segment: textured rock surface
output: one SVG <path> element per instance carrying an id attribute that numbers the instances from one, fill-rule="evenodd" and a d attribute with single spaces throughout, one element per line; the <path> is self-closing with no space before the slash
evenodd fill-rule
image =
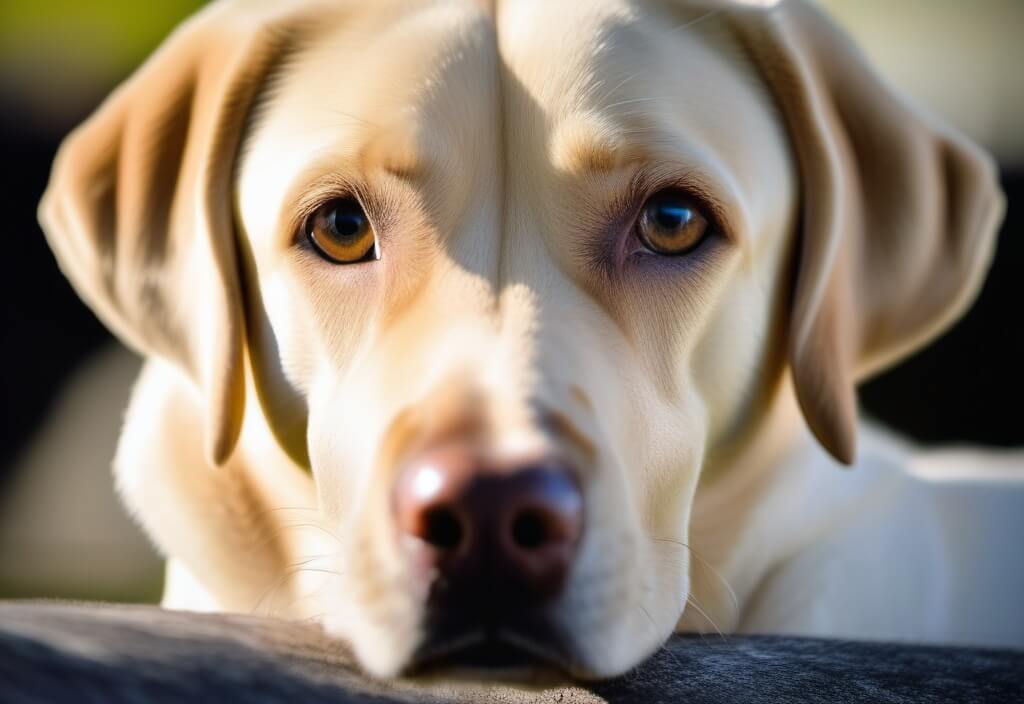
<path id="1" fill-rule="evenodd" d="M 676 637 L 652 659 L 624 678 L 585 686 L 530 691 L 500 686 L 385 684 L 362 677 L 353 667 L 348 652 L 313 626 L 253 617 L 166 612 L 155 608 L 32 602 L 0 602 L 0 700 L 8 704 L 27 702 L 168 702 L 172 701 L 359 702 L 507 702 L 511 703 L 674 702 L 869 702 L 1024 701 L 1024 652 L 865 643 L 778 637 Z"/>

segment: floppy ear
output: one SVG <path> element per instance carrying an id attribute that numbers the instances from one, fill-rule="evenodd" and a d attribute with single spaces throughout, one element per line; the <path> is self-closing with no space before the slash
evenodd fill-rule
<path id="1" fill-rule="evenodd" d="M 206 450 L 211 461 L 221 465 L 231 453 L 240 431 L 244 401 L 243 342 L 245 334 L 236 258 L 232 194 L 233 167 L 247 113 L 263 81 L 289 44 L 289 20 L 273 2 L 216 3 L 180 27 L 157 53 L 62 144 L 38 215 L 62 270 L 100 319 L 128 345 L 147 355 L 157 355 L 181 367 L 202 395 L 207 417 Z"/>
<path id="2" fill-rule="evenodd" d="M 821 12 L 802 0 L 784 0 L 769 7 L 736 8 L 734 29 L 765 79 L 787 124 L 802 179 L 802 230 L 790 328 L 789 354 L 798 400 L 811 430 L 830 453 L 844 463 L 852 463 L 855 451 L 856 382 L 933 338 L 963 312 L 976 295 L 994 249 L 995 232 L 1004 208 L 992 159 L 963 137 L 911 106 L 876 76 L 859 50 Z"/>

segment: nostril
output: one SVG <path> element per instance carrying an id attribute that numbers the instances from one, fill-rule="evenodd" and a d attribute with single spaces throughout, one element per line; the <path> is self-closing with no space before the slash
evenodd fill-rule
<path id="1" fill-rule="evenodd" d="M 539 511 L 527 509 L 521 512 L 514 520 L 512 526 L 512 537 L 518 547 L 529 549 L 540 547 L 550 540 L 551 535 L 544 517 Z"/>
<path id="2" fill-rule="evenodd" d="M 526 551 L 533 551 L 552 546 L 572 546 L 579 537 L 582 518 L 582 497 L 575 479 L 571 473 L 556 466 L 532 468 L 521 472 L 507 480 L 508 484 L 504 492 L 508 500 L 511 519 L 506 528 L 510 548 Z"/>
<path id="3" fill-rule="evenodd" d="M 442 447 L 420 456 L 401 469 L 393 490 L 392 507 L 401 547 L 417 579 L 430 584 L 430 598 L 444 601 L 454 594 L 484 592 L 483 599 L 506 598 L 538 605 L 560 593 L 573 563 L 583 527 L 583 494 L 575 472 L 556 459 L 540 459 L 526 463 L 487 465 L 472 452 L 456 447 Z"/>
<path id="4" fill-rule="evenodd" d="M 425 516 L 425 525 L 422 537 L 424 541 L 440 549 L 450 550 L 458 547 L 463 539 L 464 531 L 462 523 L 455 511 L 447 507 L 438 507 L 428 511 Z"/>

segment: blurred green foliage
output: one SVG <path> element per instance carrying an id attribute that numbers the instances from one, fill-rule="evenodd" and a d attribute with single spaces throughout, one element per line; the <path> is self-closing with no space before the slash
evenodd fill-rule
<path id="1" fill-rule="evenodd" d="M 73 57 L 78 62 L 88 62 L 89 66 L 76 66 L 80 72 L 121 74 L 135 66 L 163 39 L 176 24 L 205 3 L 200 0 L 5 0 L 0 3 L 0 53 L 6 61 L 23 57 L 35 60 L 42 55 L 50 55 L 56 64 L 60 57 Z"/>

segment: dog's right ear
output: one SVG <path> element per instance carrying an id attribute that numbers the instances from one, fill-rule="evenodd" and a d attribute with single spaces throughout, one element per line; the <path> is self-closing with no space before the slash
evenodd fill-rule
<path id="1" fill-rule="evenodd" d="M 206 415 L 206 451 L 211 461 L 221 465 L 233 451 L 240 431 L 244 404 L 243 342 L 245 338 L 243 309 L 236 258 L 232 192 L 234 161 L 249 110 L 265 78 L 293 44 L 300 20 L 286 3 L 248 0 L 213 4 L 178 29 L 162 48 L 62 144 L 39 210 L 40 221 L 64 274 L 104 323 L 127 344 L 144 354 L 160 356 L 181 368 L 199 390 Z"/>
<path id="2" fill-rule="evenodd" d="M 811 0 L 743 0 L 733 5 L 732 22 L 739 38 L 773 96 L 788 130 L 801 177 L 801 235 L 790 325 L 789 356 L 797 398 L 812 432 L 835 458 L 848 464 L 854 460 L 857 413 L 855 384 L 925 344 L 956 320 L 977 293 L 992 255 L 1004 203 L 991 157 L 937 119 L 918 109 L 882 81 L 858 49 Z"/>

